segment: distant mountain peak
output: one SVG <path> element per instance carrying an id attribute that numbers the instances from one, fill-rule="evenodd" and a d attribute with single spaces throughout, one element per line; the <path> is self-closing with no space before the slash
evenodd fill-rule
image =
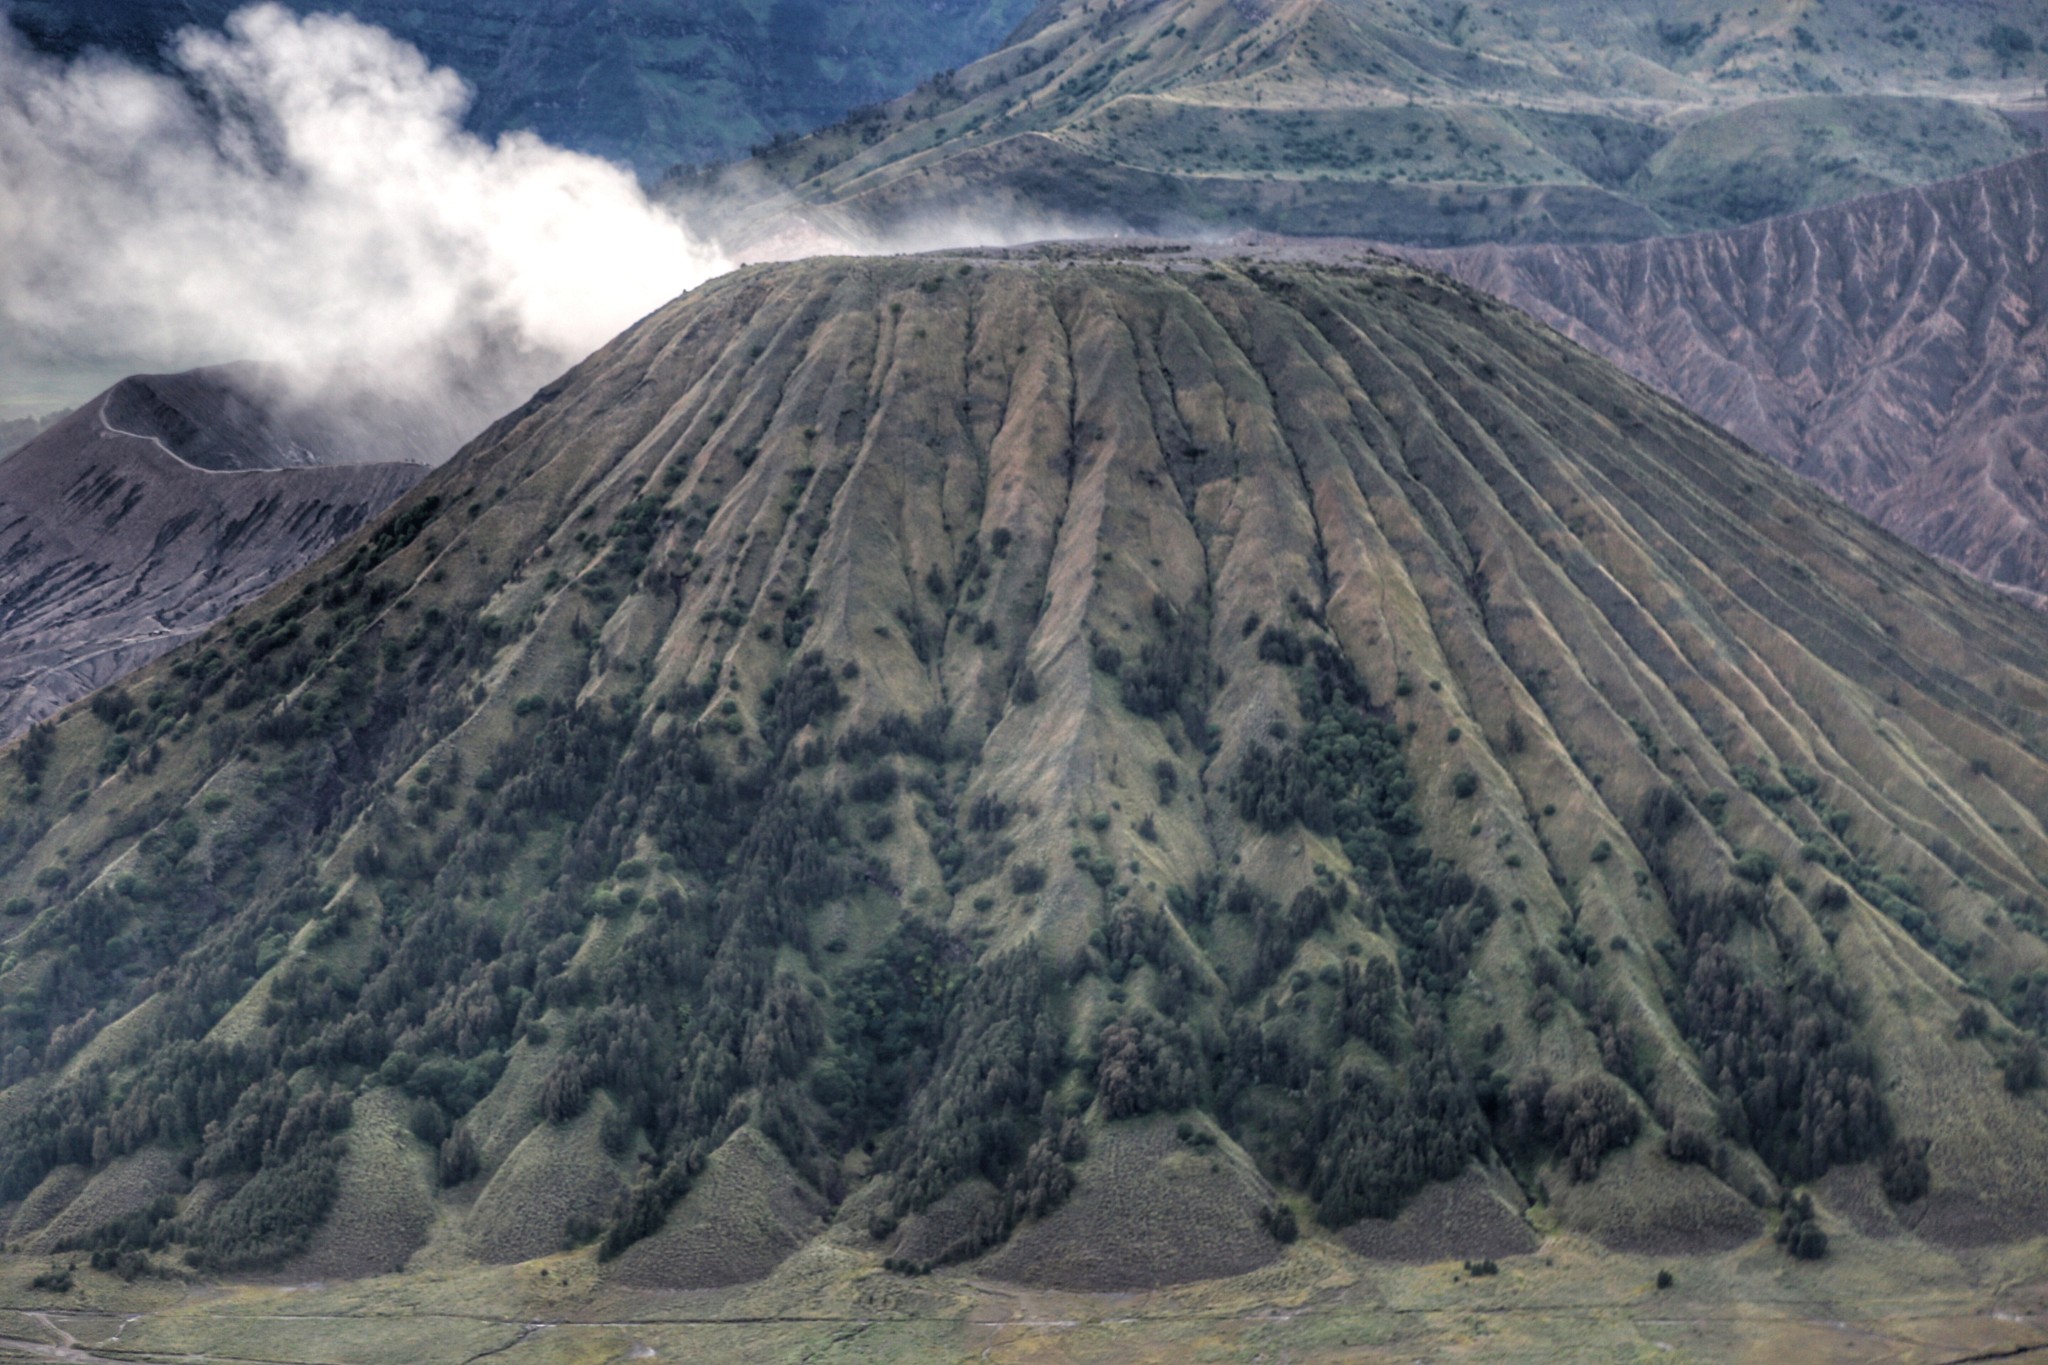
<path id="1" fill-rule="evenodd" d="M 186 640 L 366 523 L 428 472 L 422 461 L 336 463 L 337 456 L 368 454 L 363 436 L 378 420 L 357 411 L 292 398 L 280 378 L 253 365 L 126 378 L 34 437 L 0 465 L 0 675 L 0 736 L 8 737 Z"/>

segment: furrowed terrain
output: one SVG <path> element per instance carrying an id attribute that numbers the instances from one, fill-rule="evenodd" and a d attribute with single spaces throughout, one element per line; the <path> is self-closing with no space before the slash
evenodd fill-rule
<path id="1" fill-rule="evenodd" d="M 861 108 L 837 125 L 760 151 L 734 175 L 679 174 L 676 202 L 740 250 L 768 248 L 792 217 L 842 238 L 1053 233 L 1054 228 L 1192 235 L 1244 229 L 1443 245 L 1488 241 L 1613 241 L 1736 224 L 1993 165 L 2031 151 L 2047 35 L 2030 3 L 1924 8 L 1856 0 L 1762 4 L 1741 12 L 1703 3 L 1646 7 L 1595 0 L 1540 0 L 1508 6 L 1351 0 L 1178 0 L 1105 4 L 1048 0 L 999 48 L 891 102 Z"/>
<path id="2" fill-rule="evenodd" d="M 35 722 L 180 644 L 361 527 L 425 475 L 426 464 L 392 458 L 380 463 L 331 464 L 338 455 L 366 453 L 365 418 L 282 404 L 269 394 L 253 366 L 129 378 L 39 433 L 0 466 L 0 737 L 12 738 Z"/>
<path id="3" fill-rule="evenodd" d="M 855 1320 L 948 1300 L 944 1266 L 1054 1296 L 1237 1278 L 1242 1298 L 1301 1302 L 1374 1261 L 1566 1262 L 1623 1283 L 1653 1257 L 1723 1254 L 1765 1278 L 1838 1247 L 1903 1248 L 1952 1266 L 2039 1238 L 2048 1188 L 2043 1098 L 2048 647 L 2037 615 L 1934 563 L 1612 368 L 1503 306 L 1410 267 L 1051 250 L 747 268 L 658 311 L 486 433 L 348 545 L 0 758 L 0 1210 L 8 1246 L 129 1275 L 459 1276 L 522 1261 L 522 1292 L 598 1301 L 768 1283 L 756 1320 L 829 1301 Z"/>
<path id="4" fill-rule="evenodd" d="M 2048 153 L 1960 178 L 1726 232 L 1614 246 L 1494 248 L 1410 254 L 1527 311 L 1826 488 L 1905 539 L 2036 605 L 2048 604 L 2048 345 L 2043 328 L 2048 276 Z"/>

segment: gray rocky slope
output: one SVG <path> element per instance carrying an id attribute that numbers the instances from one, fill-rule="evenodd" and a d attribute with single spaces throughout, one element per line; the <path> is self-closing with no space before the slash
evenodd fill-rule
<path id="1" fill-rule="evenodd" d="M 0 465 L 0 741 L 167 651 L 317 555 L 384 509 L 425 474 L 427 466 L 411 461 L 323 466 L 325 430 L 269 411 L 225 370 L 127 379 L 46 430 Z"/>

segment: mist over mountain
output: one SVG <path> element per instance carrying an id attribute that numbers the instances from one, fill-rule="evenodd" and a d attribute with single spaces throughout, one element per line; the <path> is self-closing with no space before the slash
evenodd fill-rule
<path id="1" fill-rule="evenodd" d="M 1050 250 L 745 268 L 661 309 L 491 429 L 335 554 L 13 748 L 0 764 L 1 1019 L 0 1193 L 9 1242 L 312 1278 L 545 1258 L 603 1293 L 702 1289 L 789 1274 L 813 1296 L 968 1262 L 985 1278 L 1080 1290 L 1132 1289 L 1310 1263 L 1289 1257 L 1496 1258 L 1560 1230 L 1615 1253 L 1701 1254 L 1753 1243 L 1778 1215 L 1792 1251 L 1997 1247 L 2038 1229 L 2048 1152 L 2040 1091 L 2048 883 L 2048 644 L 2035 614 L 1934 563 L 1602 362 L 1499 304 L 1401 264 Z"/>
<path id="2" fill-rule="evenodd" d="M 9 455 L 64 414 L 52 413 L 44 415 L 31 415 L 0 420 L 0 459 Z"/>
<path id="3" fill-rule="evenodd" d="M 1729 231 L 1614 246 L 1500 247 L 1410 254 L 1534 314 L 1834 493 L 1913 543 L 2037 605 L 2048 604 L 2048 347 L 2043 328 L 2048 291 L 2048 155 L 2037 155 L 1971 175 Z"/>
<path id="4" fill-rule="evenodd" d="M 306 399 L 335 409 L 356 393 L 442 415 L 447 442 L 437 459 L 614 332 L 724 263 L 644 198 L 628 171 L 519 133 L 485 143 L 461 127 L 471 94 L 457 77 L 386 33 L 351 20 L 256 5 L 230 16 L 226 33 L 184 30 L 165 54 L 166 73 L 93 53 L 67 62 L 38 55 L 0 28 L 0 161 L 8 190 L 0 221 L 0 398 L 12 363 L 49 357 L 98 357 L 131 370 L 172 371 L 203 363 L 245 359 L 270 365 Z"/>

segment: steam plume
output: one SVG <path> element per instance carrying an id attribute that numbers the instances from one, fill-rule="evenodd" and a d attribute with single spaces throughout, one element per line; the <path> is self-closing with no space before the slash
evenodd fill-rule
<path id="1" fill-rule="evenodd" d="M 478 425 L 639 316 L 725 267 L 723 259 L 646 199 L 628 171 L 517 133 L 486 144 L 460 127 L 472 92 L 386 32 L 340 16 L 300 17 L 267 3 L 234 14 L 224 35 L 188 30 L 175 41 L 168 76 L 98 55 L 60 64 L 29 52 L 0 24 L 0 326 L 17 352 L 115 356 L 160 369 L 245 357 L 278 365 L 300 395 L 344 390 L 435 407 L 457 427 Z"/>

